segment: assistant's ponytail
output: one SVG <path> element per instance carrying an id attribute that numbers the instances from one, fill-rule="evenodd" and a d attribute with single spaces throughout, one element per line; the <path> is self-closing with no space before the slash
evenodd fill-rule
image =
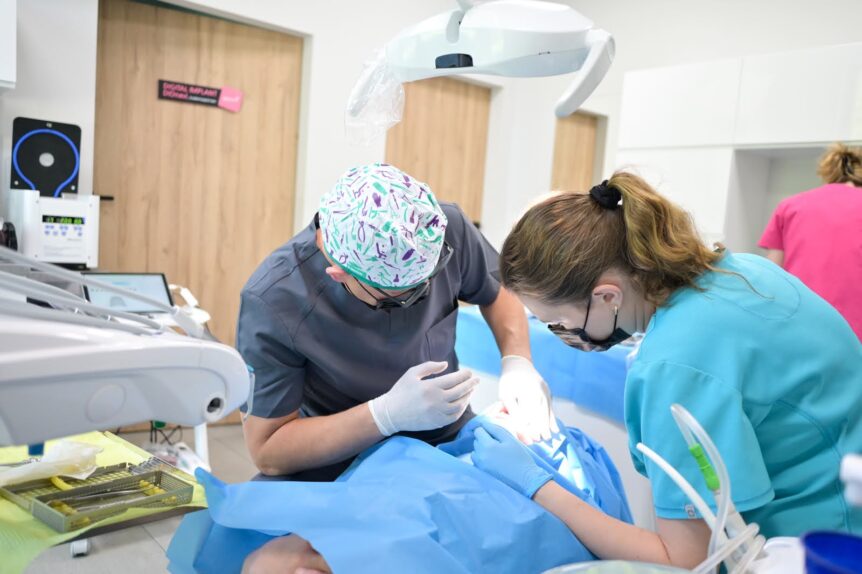
<path id="1" fill-rule="evenodd" d="M 532 296 L 550 303 L 586 302 L 603 272 L 613 268 L 628 273 L 645 298 L 658 305 L 674 290 L 688 286 L 695 287 L 698 276 L 714 267 L 721 255 L 702 244 L 689 214 L 654 190 L 641 178 L 628 172 L 617 172 L 611 178 L 587 192 L 559 193 L 534 206 L 521 218 L 505 241 L 501 255 L 501 275 L 505 286 L 516 293 Z"/>
<path id="2" fill-rule="evenodd" d="M 687 286 L 694 286 L 696 278 L 707 270 L 712 269 L 721 255 L 703 244 L 695 229 L 691 216 L 677 205 L 655 191 L 641 178 L 628 172 L 617 172 L 608 183 L 621 192 L 626 241 L 625 259 L 639 288 L 651 302 L 658 303 L 674 290 Z"/>

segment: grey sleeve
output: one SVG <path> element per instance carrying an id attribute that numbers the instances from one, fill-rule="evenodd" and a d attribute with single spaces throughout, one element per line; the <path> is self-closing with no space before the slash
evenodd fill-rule
<path id="1" fill-rule="evenodd" d="M 255 294 L 242 291 L 236 341 L 237 349 L 254 374 L 254 383 L 246 403 L 240 410 L 262 418 L 276 418 L 287 415 L 299 409 L 302 401 L 305 378 L 306 358 L 295 351 L 287 328 L 272 308 Z"/>
<path id="2" fill-rule="evenodd" d="M 499 255 L 480 231 L 466 216 L 459 207 L 454 206 L 457 212 L 453 217 L 449 216 L 449 225 L 455 228 L 460 227 L 461 229 L 453 229 L 455 236 L 460 238 L 457 244 L 453 245 L 461 273 L 461 286 L 458 299 L 469 303 L 482 306 L 489 305 L 495 301 L 499 292 L 500 284 L 497 278 L 499 270 Z"/>

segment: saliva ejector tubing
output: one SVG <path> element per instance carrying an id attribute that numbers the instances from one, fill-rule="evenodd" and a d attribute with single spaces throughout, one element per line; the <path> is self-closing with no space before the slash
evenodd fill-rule
<path id="1" fill-rule="evenodd" d="M 717 514 L 713 514 L 706 502 L 678 471 L 657 454 L 642 443 L 637 444 L 637 449 L 652 460 L 675 482 L 691 501 L 712 531 L 706 559 L 693 571 L 703 574 L 714 571 L 717 566 L 725 562 L 729 574 L 742 574 L 759 555 L 765 543 L 765 538 L 758 534 L 760 528 L 755 524 L 747 525 L 732 503 L 730 482 L 727 468 L 712 440 L 695 418 L 682 405 L 674 404 L 671 408 L 671 413 L 697 464 L 709 489 L 713 492 L 717 507 Z"/>

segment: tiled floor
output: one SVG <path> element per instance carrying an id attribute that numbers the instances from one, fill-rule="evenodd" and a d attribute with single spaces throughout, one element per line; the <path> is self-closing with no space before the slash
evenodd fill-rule
<path id="1" fill-rule="evenodd" d="M 177 517 L 92 538 L 89 555 L 77 558 L 71 558 L 68 544 L 55 547 L 45 552 L 28 567 L 26 574 L 59 573 L 80 574 L 148 574 L 166 571 L 167 563 L 165 552 L 181 519 Z M 213 473 L 225 482 L 239 482 L 247 480 L 255 474 L 256 470 L 245 447 L 241 427 L 237 425 L 209 427 L 209 450 Z M 148 441 L 148 432 L 121 434 L 124 439 L 137 444 L 142 444 Z M 190 446 L 194 445 L 193 431 L 186 430 L 182 439 Z"/>

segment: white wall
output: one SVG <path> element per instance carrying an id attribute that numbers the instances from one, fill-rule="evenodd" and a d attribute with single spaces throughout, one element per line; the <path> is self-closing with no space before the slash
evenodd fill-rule
<path id="1" fill-rule="evenodd" d="M 765 155 L 743 151 L 736 151 L 733 158 L 727 195 L 726 216 L 724 244 L 733 251 L 740 252 L 759 253 L 757 244 L 765 224 L 766 203 L 770 177 L 771 159 Z"/>
<path id="2" fill-rule="evenodd" d="M 803 150 L 797 153 L 787 153 L 774 157 L 770 161 L 770 170 L 765 199 L 763 216 L 761 222 L 763 228 L 766 224 L 781 200 L 824 184 L 817 175 L 816 170 L 820 156 L 826 149 L 813 149 L 811 150 Z"/>
<path id="3" fill-rule="evenodd" d="M 19 0 L 17 6 L 18 16 L 17 39 L 17 83 L 15 89 L 0 93 L 0 206 L 4 203 L 10 179 L 12 122 L 16 116 L 30 117 L 80 125 L 82 132 L 79 189 L 82 194 L 92 193 L 95 101 L 95 84 L 98 16 L 98 0 Z"/>
<path id="4" fill-rule="evenodd" d="M 9 88 L 14 84 L 16 76 L 16 65 L 15 50 L 17 30 L 16 24 L 17 0 L 0 0 L 0 92 L 4 89 Z"/>

